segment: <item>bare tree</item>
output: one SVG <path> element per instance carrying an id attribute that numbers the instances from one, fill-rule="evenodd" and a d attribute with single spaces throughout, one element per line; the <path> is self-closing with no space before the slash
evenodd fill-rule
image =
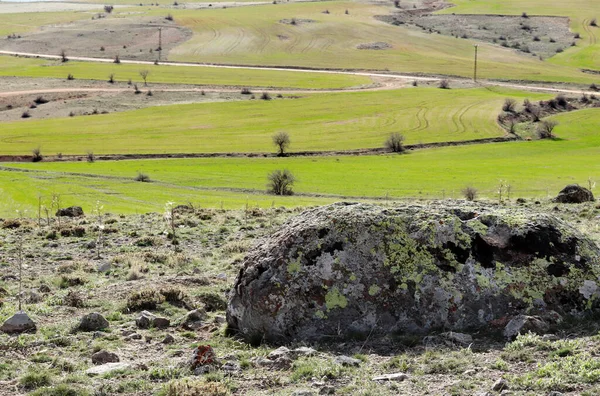
<path id="1" fill-rule="evenodd" d="M 537 130 L 540 139 L 550 139 L 554 138 L 553 131 L 558 124 L 558 122 L 553 120 L 544 120 L 539 123 Z"/>
<path id="2" fill-rule="evenodd" d="M 479 191 L 475 188 L 471 186 L 466 186 L 462 191 L 463 196 L 469 201 L 473 201 L 477 198 L 478 192 Z"/>
<path id="3" fill-rule="evenodd" d="M 62 62 L 67 62 L 69 60 L 67 56 L 66 51 L 63 49 L 60 54 Z"/>
<path id="4" fill-rule="evenodd" d="M 285 156 L 285 152 L 287 148 L 290 144 L 290 138 L 287 132 L 279 132 L 272 137 L 273 141 L 273 143 L 278 149 L 278 153 L 277 155 L 281 157 Z"/>
<path id="5" fill-rule="evenodd" d="M 517 104 L 515 100 L 511 98 L 506 98 L 503 105 L 502 110 L 506 112 L 514 112 L 516 108 L 516 104 Z"/>
<path id="6" fill-rule="evenodd" d="M 147 86 L 147 80 L 148 76 L 150 73 L 150 71 L 146 69 L 139 71 L 139 75 L 140 75 L 144 82 L 144 85 Z"/>

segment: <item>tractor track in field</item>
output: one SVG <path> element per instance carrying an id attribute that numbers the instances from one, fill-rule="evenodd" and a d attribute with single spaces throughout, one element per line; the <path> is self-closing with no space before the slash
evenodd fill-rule
<path id="1" fill-rule="evenodd" d="M 589 24 L 591 24 L 591 19 L 584 19 L 583 24 L 584 29 L 587 35 L 588 35 L 589 45 L 593 45 L 597 43 L 597 39 L 593 31 L 593 27 Z"/>
<path id="2" fill-rule="evenodd" d="M 101 154 L 95 155 L 95 161 L 149 160 L 156 159 L 180 159 L 223 158 L 279 158 L 276 154 L 264 152 L 217 152 L 215 153 L 175 153 L 145 154 Z M 298 157 L 361 156 L 378 155 L 397 155 L 384 148 L 369 148 L 365 149 L 340 150 L 326 151 L 305 151 L 291 152 L 286 155 L 285 158 Z M 424 143 L 408 145 L 404 146 L 406 150 L 414 150 L 467 145 L 509 142 L 519 140 L 515 137 L 511 136 L 455 141 Z M 62 155 L 60 158 L 56 156 L 45 156 L 43 162 L 83 162 L 87 161 L 87 155 Z M 32 155 L 0 155 L 0 162 L 32 162 Z M 6 170 L 10 167 L 0 167 L 0 170 Z"/>

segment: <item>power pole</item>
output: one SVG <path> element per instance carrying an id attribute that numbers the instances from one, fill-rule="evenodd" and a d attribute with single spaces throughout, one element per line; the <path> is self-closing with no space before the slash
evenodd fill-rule
<path id="1" fill-rule="evenodd" d="M 162 44 L 162 28 L 159 27 L 159 39 L 158 51 L 159 53 L 158 58 L 159 62 L 161 60 Z"/>
<path id="2" fill-rule="evenodd" d="M 477 62 L 478 50 L 478 46 L 476 43 L 474 46 L 475 51 L 474 60 L 474 74 L 473 81 L 476 82 L 477 82 Z"/>

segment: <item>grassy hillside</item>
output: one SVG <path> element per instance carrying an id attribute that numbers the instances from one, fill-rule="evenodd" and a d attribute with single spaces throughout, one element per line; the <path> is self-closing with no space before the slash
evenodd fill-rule
<path id="1" fill-rule="evenodd" d="M 472 72 L 474 41 L 435 34 L 399 26 L 393 26 L 377 20 L 373 16 L 391 13 L 392 7 L 351 2 L 329 2 L 325 3 L 303 3 L 268 5 L 264 6 L 194 11 L 172 11 L 176 23 L 189 28 L 195 33 L 193 37 L 170 52 L 170 60 L 242 64 L 283 65 L 340 68 L 388 69 L 396 71 L 471 76 Z M 480 43 L 480 78 L 488 78 L 549 81 L 592 82 L 593 77 L 576 69 L 543 62 L 532 56 L 490 44 Z M 357 50 L 358 45 L 373 42 L 386 42 L 393 47 L 387 50 Z M 150 15 L 164 15 L 164 10 L 149 10 Z M 289 23 L 293 17 L 298 21 L 295 25 Z"/>
<path id="2" fill-rule="evenodd" d="M 426 198 L 459 197 L 462 188 L 469 184 L 479 189 L 484 196 L 494 198 L 501 180 L 511 185 L 512 197 L 543 197 L 555 195 L 564 185 L 575 182 L 586 185 L 589 178 L 596 181 L 600 176 L 600 166 L 597 159 L 600 154 L 600 138 L 597 134 L 597 126 L 600 119 L 600 108 L 564 114 L 554 118 L 562 124 L 555 130 L 560 139 L 549 141 L 518 142 L 443 148 L 417 151 L 404 155 L 305 158 L 231 159 L 158 160 L 85 163 L 36 163 L 13 164 L 9 167 L 32 170 L 30 173 L 0 172 L 4 180 L 11 178 L 20 183 L 3 183 L 5 207 L 29 207 L 36 202 L 38 193 L 47 194 L 56 191 L 78 193 L 85 190 L 89 195 L 73 196 L 70 200 L 90 207 L 98 200 L 103 200 L 123 211 L 130 212 L 151 207 L 157 210 L 168 200 L 183 201 L 195 199 L 203 205 L 218 206 L 221 200 L 213 195 L 230 197 L 232 204 L 243 205 L 246 200 L 267 205 L 272 201 L 264 195 L 267 174 L 275 169 L 288 168 L 298 179 L 295 191 L 304 194 L 330 194 L 338 196 L 357 196 L 379 198 L 390 197 L 421 197 Z M 275 201 L 292 205 L 314 201 L 302 196 L 295 196 Z M 156 183 L 145 184 L 131 181 L 138 171 L 148 174 Z"/>
<path id="3" fill-rule="evenodd" d="M 371 80 L 367 77 L 333 74 L 306 73 L 278 71 L 239 69 L 225 69 L 205 67 L 168 66 L 78 62 L 72 61 L 65 63 L 59 61 L 24 58 L 9 56 L 0 56 L 0 76 L 34 77 L 39 78 L 67 78 L 68 74 L 72 74 L 76 79 L 83 79 L 107 81 L 110 74 L 114 74 L 115 81 L 126 81 L 130 79 L 139 84 L 142 80 L 139 74 L 140 70 L 150 70 L 148 82 L 155 83 L 232 86 L 268 87 L 313 89 L 335 89 L 366 85 L 370 84 Z"/>
<path id="4" fill-rule="evenodd" d="M 77 20 L 90 18 L 93 14 L 86 12 L 32 12 L 28 13 L 0 14 L 0 36 L 4 36 L 15 33 L 20 34 L 30 32 L 38 29 L 42 26 L 46 25 L 72 22 Z M 103 8 L 98 5 L 98 12 Z"/>
<path id="5" fill-rule="evenodd" d="M 405 90 L 305 95 L 300 99 L 250 100 L 245 101 L 162 106 L 106 115 L 83 116 L 64 119 L 28 120 L 2 124 L 0 138 L 4 142 L 0 150 L 4 154 L 28 154 L 38 145 L 44 153 L 53 155 L 57 153 L 82 155 L 89 149 L 97 154 L 151 153 L 274 152 L 271 135 L 281 131 L 287 131 L 292 140 L 291 151 L 319 150 L 339 150 L 381 147 L 391 132 L 402 132 L 408 144 L 466 140 L 501 136 L 505 133 L 495 121 L 505 97 L 510 96 L 520 101 L 525 98 L 538 99 L 550 97 L 545 94 L 535 94 L 499 89 L 459 89 L 415 88 Z M 43 111 L 43 105 L 30 113 L 35 119 L 35 111 Z"/>

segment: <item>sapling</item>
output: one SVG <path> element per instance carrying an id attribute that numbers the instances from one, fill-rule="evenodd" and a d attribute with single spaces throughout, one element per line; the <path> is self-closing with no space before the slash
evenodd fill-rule
<path id="1" fill-rule="evenodd" d="M 170 230 L 167 232 L 171 234 L 171 241 L 174 246 L 178 245 L 177 234 L 176 235 L 175 214 L 174 209 L 173 202 L 167 202 L 165 205 L 164 219 L 168 229 Z"/>

